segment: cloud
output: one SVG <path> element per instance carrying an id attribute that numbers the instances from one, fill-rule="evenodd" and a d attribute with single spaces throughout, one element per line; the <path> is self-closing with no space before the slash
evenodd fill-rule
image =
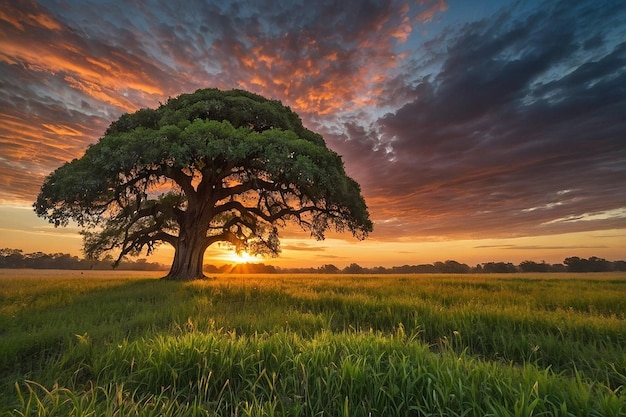
<path id="1" fill-rule="evenodd" d="M 82 37 L 71 28 L 59 23 L 56 18 L 34 4 L 22 4 L 18 3 L 15 7 L 8 6 L 7 15 L 25 15 L 24 20 L 2 19 L 3 36 L 1 43 L 0 61 L 15 66 L 24 71 L 32 71 L 62 76 L 69 87 L 97 101 L 124 111 L 136 110 L 136 105 L 125 96 L 125 90 L 133 90 L 149 96 L 161 96 L 163 92 L 161 83 L 157 82 L 153 76 L 146 77 L 147 72 L 158 73 L 157 67 L 139 54 L 130 54 L 118 47 L 111 47 L 102 40 Z M 23 6 L 26 11 L 21 10 L 19 6 Z"/>
<path id="2" fill-rule="evenodd" d="M 322 252 L 326 251 L 328 247 L 316 245 L 312 245 L 305 242 L 297 242 L 289 244 L 280 246 L 284 250 L 293 251 Z"/>
<path id="3" fill-rule="evenodd" d="M 624 219 L 626 176 L 626 120 L 626 50 L 623 8 L 615 2 L 538 2 L 534 10 L 524 2 L 515 2 L 494 15 L 434 31 L 457 6 L 438 0 L 413 2 L 364 0 L 340 3 L 315 3 L 236 0 L 229 2 L 187 1 L 184 6 L 162 0 L 149 5 L 139 2 L 43 0 L 39 2 L 19 1 L 3 5 L 0 15 L 0 137 L 0 200 L 32 202 L 45 175 L 66 161 L 81 155 L 121 113 L 156 106 L 171 96 L 205 87 L 242 88 L 281 100 L 299 113 L 309 128 L 323 133 L 331 148 L 343 155 L 348 173 L 360 183 L 376 224 L 371 239 L 412 241 L 428 239 L 520 236 L 626 227 Z"/>
<path id="4" fill-rule="evenodd" d="M 572 249 L 576 250 L 581 249 L 603 249 L 607 247 L 604 245 L 561 245 L 557 246 L 549 245 L 478 245 L 473 248 L 480 249 L 492 249 L 521 250 L 537 250 L 541 251 L 550 250 L 568 250 Z"/>
<path id="5" fill-rule="evenodd" d="M 600 8 L 561 2 L 546 4 L 522 17 L 512 18 L 509 10 L 445 33 L 437 41 L 442 51 L 437 52 L 435 43 L 429 44 L 434 57 L 441 60 L 438 72 L 421 74 L 395 81 L 395 89 L 402 85 L 412 93 L 412 99 L 401 107 L 379 118 L 374 128 L 381 142 L 391 145 L 393 163 L 385 163 L 391 156 L 374 148 L 351 164 L 377 167 L 372 177 L 365 179 L 370 204 L 379 221 L 375 231 L 378 236 L 449 236 L 469 238 L 492 236 L 518 236 L 625 227 L 624 215 L 600 215 L 623 212 L 626 202 L 622 189 L 626 188 L 626 148 L 623 144 L 626 128 L 626 45 L 613 29 L 624 16 L 614 3 L 608 2 Z M 354 139 L 363 135 L 347 123 L 345 129 Z M 568 222 L 558 220 L 584 217 L 588 221 Z M 391 217 L 396 220 L 388 225 L 379 220 Z"/>
<path id="6" fill-rule="evenodd" d="M 300 113 L 311 124 L 326 122 L 338 113 L 376 102 L 377 94 L 403 57 L 393 47 L 405 41 L 422 12 L 432 13 L 442 8 L 441 1 L 422 1 L 418 7 L 409 7 L 403 2 L 380 2 L 368 0 L 340 4 L 323 3 L 310 8 L 302 2 L 243 1 L 219 2 L 189 1 L 182 7 L 165 1 L 152 4 L 83 1 L 79 3 L 43 0 L 38 2 L 18 1 L 4 6 L 0 18 L 0 84 L 6 93 L 0 99 L 0 149 L 6 157 L 1 162 L 6 177 L 3 182 L 8 200 L 33 199 L 45 174 L 66 161 L 79 156 L 89 143 L 96 141 L 108 124 L 122 113 L 155 106 L 169 97 L 204 87 L 243 88 L 282 100 Z M 24 189 L 18 173 L 10 168 L 21 164 L 27 167 L 32 182 Z"/>
<path id="7" fill-rule="evenodd" d="M 384 2 L 361 1 L 345 3 L 321 3 L 313 7 L 305 7 L 297 1 L 288 6 L 272 2 L 262 5 L 263 11 L 250 7 L 246 16 L 228 13 L 237 16 L 220 23 L 213 48 L 221 58 L 221 70 L 224 75 L 237 78 L 230 83 L 284 99 L 299 112 L 327 115 L 339 111 L 347 111 L 378 100 L 379 86 L 403 57 L 393 50 L 397 42 L 402 42 L 411 29 L 410 19 L 412 11 L 400 2 Z M 402 35 L 397 34 L 399 25 L 405 28 Z M 267 29 L 267 24 L 276 30 Z"/>
<path id="8" fill-rule="evenodd" d="M 0 84 L 3 93 L 0 97 L 0 161 L 2 192 L 1 201 L 32 201 L 45 175 L 63 163 L 81 155 L 89 143 L 97 141 L 109 123 L 123 112 L 135 110 L 148 100 L 162 95 L 163 76 L 155 65 L 138 51 L 129 52 L 123 48 L 109 45 L 105 40 L 84 36 L 42 7 L 33 2 L 18 1 L 2 7 L 0 18 Z"/>

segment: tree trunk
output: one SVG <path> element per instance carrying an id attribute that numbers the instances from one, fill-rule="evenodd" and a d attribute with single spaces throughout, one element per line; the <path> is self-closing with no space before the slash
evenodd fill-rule
<path id="1" fill-rule="evenodd" d="M 174 256 L 171 268 L 168 274 L 164 279 L 179 280 L 188 280 L 203 279 L 207 277 L 203 274 L 203 259 L 206 248 L 204 239 L 196 233 L 184 233 L 179 237 Z"/>

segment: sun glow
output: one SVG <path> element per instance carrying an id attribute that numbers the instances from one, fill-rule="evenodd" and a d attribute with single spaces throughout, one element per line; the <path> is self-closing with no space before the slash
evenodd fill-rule
<path id="1" fill-rule="evenodd" d="M 244 251 L 240 252 L 241 253 L 234 252 L 229 256 L 229 260 L 236 263 L 240 264 L 247 263 L 251 263 L 257 261 L 258 259 L 257 257 L 248 253 Z"/>

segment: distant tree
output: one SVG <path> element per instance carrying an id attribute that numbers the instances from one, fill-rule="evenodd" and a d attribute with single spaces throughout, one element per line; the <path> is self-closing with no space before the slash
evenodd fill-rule
<path id="1" fill-rule="evenodd" d="M 379 266 L 371 268 L 369 272 L 373 274 L 386 274 L 390 272 L 384 267 L 382 266 Z"/>
<path id="2" fill-rule="evenodd" d="M 446 273 L 461 274 L 468 273 L 472 270 L 468 265 L 460 263 L 456 261 L 452 260 L 448 260 L 444 262 L 435 262 L 434 267 L 435 271 L 441 273 Z"/>
<path id="3" fill-rule="evenodd" d="M 525 260 L 527 261 L 522 261 L 519 265 L 520 270 L 523 272 L 549 272 L 550 270 L 550 265 L 546 264 L 545 261 L 541 263 Z"/>
<path id="4" fill-rule="evenodd" d="M 57 226 L 66 226 L 71 219 L 83 228 L 84 253 L 94 260 L 111 251 L 117 254 L 116 264 L 126 255 L 136 255 L 145 250 L 148 255 L 160 244 L 169 244 L 176 250 L 167 279 L 194 279 L 203 277 L 203 256 L 208 247 L 219 242 L 228 242 L 238 251 L 275 255 L 279 252 L 278 228 L 292 222 L 310 232 L 314 238 L 323 239 L 327 230 L 348 231 L 361 240 L 373 229 L 358 183 L 346 175 L 341 157 L 327 147 L 321 136 L 305 128 L 297 115 L 279 102 L 240 90 L 222 91 L 215 89 L 204 89 L 169 100 L 157 109 L 142 109 L 132 114 L 125 114 L 111 124 L 99 142 L 89 147 L 83 156 L 63 165 L 46 178 L 34 206 L 36 213 Z"/>
<path id="5" fill-rule="evenodd" d="M 209 273 L 219 273 L 223 271 L 218 266 L 211 264 L 207 264 L 209 265 L 204 265 L 204 269 L 203 267 L 204 272 Z"/>
<path id="6" fill-rule="evenodd" d="M 355 263 L 353 263 L 348 266 L 344 268 L 342 272 L 348 274 L 362 274 L 367 272 L 364 268 L 359 265 Z"/>
<path id="7" fill-rule="evenodd" d="M 318 272 L 320 273 L 331 274 L 336 274 L 341 272 L 339 268 L 332 264 L 326 264 L 318 268 Z"/>
<path id="8" fill-rule="evenodd" d="M 487 273 L 510 273 L 517 272 L 517 268 L 512 263 L 498 262 L 490 262 L 482 264 L 482 272 Z"/>
<path id="9" fill-rule="evenodd" d="M 605 259 L 593 256 L 588 259 L 576 257 L 569 257 L 564 260 L 564 264 L 566 265 L 569 272 L 603 272 L 611 270 L 611 263 Z"/>
<path id="10" fill-rule="evenodd" d="M 596 272 L 606 272 L 611 270 L 612 268 L 611 262 L 603 258 L 601 258 L 593 256 L 588 259 L 589 262 L 592 266 L 592 270 Z"/>
<path id="11" fill-rule="evenodd" d="M 396 266 L 392 267 L 390 272 L 398 274 L 399 273 L 412 273 L 412 268 L 410 265 L 406 264 L 407 265 Z"/>
<path id="12" fill-rule="evenodd" d="M 0 250 L 0 267 L 7 268 L 18 268 L 23 267 L 24 261 L 24 255 L 22 250 L 8 248 L 4 248 Z"/>
<path id="13" fill-rule="evenodd" d="M 28 268 L 32 268 L 43 269 L 49 269 L 53 267 L 52 255 L 48 254 L 39 251 L 37 252 L 29 253 L 25 255 L 25 262 Z"/>
<path id="14" fill-rule="evenodd" d="M 568 271 L 571 272 L 584 272 L 585 266 L 585 261 L 582 259 L 578 257 L 574 256 L 575 257 L 569 257 L 564 260 L 564 264 L 566 265 Z"/>
<path id="15" fill-rule="evenodd" d="M 615 271 L 626 271 L 626 261 L 616 261 L 612 262 L 612 270 Z"/>
<path id="16" fill-rule="evenodd" d="M 435 273 L 436 269 L 434 265 L 430 264 L 418 264 L 420 265 L 415 265 L 410 268 L 410 270 L 414 273 Z"/>
<path id="17" fill-rule="evenodd" d="M 0 268 L 21 268 L 44 269 L 63 269 L 67 270 L 90 269 L 112 269 L 112 257 L 106 261 L 90 261 L 83 259 L 64 253 L 57 253 L 49 254 L 42 252 L 36 252 L 25 254 L 20 249 L 0 249 Z M 135 262 L 122 262 L 119 266 L 120 269 L 142 270 L 159 270 L 163 269 L 163 265 L 156 263 L 152 263 L 148 262 L 144 259 L 139 259 Z"/>

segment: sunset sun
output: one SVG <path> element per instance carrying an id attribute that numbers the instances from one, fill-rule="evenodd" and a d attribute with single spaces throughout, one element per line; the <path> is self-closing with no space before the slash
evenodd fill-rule
<path id="1" fill-rule="evenodd" d="M 229 260 L 236 263 L 240 264 L 247 263 L 251 263 L 257 261 L 257 257 L 249 254 L 248 252 L 243 251 L 239 253 L 235 252 L 234 252 L 229 256 Z"/>

